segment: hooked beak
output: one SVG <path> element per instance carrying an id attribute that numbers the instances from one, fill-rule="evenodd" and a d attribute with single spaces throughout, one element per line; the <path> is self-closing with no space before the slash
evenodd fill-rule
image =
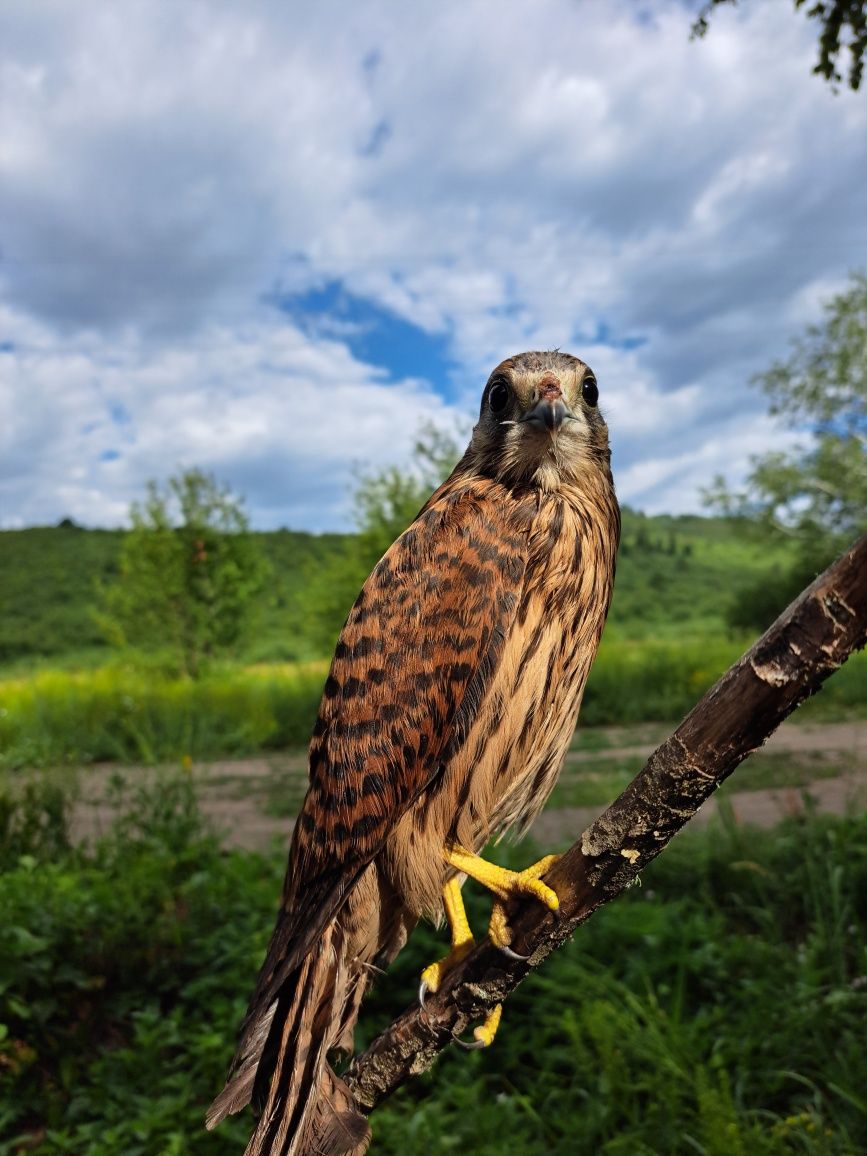
<path id="1" fill-rule="evenodd" d="M 546 429 L 552 433 L 558 432 L 565 420 L 574 419 L 575 415 L 560 396 L 556 397 L 543 397 L 520 419 L 520 423 L 527 423 L 539 429 Z"/>

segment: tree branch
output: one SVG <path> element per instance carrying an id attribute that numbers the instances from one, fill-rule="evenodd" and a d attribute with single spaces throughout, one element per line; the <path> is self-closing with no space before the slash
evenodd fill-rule
<path id="1" fill-rule="evenodd" d="M 529 955 L 525 961 L 511 961 L 486 941 L 448 975 L 439 992 L 428 997 L 426 1011 L 412 1005 L 355 1059 L 344 1077 L 362 1109 L 369 1112 L 411 1076 L 424 1072 L 454 1037 L 499 1002 L 600 907 L 621 893 L 752 750 L 761 745 L 784 719 L 867 640 L 867 534 L 847 550 L 791 604 L 759 641 L 709 690 L 668 739 L 652 755 L 628 788 L 583 834 L 544 877 L 561 899 L 556 916 L 530 900 L 515 905 L 509 914 L 515 950 Z"/>

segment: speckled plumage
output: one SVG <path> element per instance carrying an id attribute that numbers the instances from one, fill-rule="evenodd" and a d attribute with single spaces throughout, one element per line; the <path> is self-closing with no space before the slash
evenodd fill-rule
<path id="1" fill-rule="evenodd" d="M 543 805 L 561 769 L 610 601 L 620 519 L 610 472 L 607 430 L 593 399 L 592 374 L 578 358 L 554 352 L 524 354 L 501 363 L 488 380 L 472 442 L 456 468 L 369 576 L 339 638 L 310 747 L 310 786 L 294 830 L 280 916 L 244 1023 L 227 1087 L 211 1108 L 208 1126 L 252 1100 L 260 1116 L 247 1156 L 364 1152 L 370 1132 L 325 1058 L 331 1048 L 351 1048 L 353 1025 L 373 972 L 392 960 L 420 916 L 442 917 L 442 886 L 453 872 L 442 853 L 455 844 L 474 852 L 511 827 L 523 831 Z M 550 428 L 552 406 L 559 406 L 561 426 Z"/>

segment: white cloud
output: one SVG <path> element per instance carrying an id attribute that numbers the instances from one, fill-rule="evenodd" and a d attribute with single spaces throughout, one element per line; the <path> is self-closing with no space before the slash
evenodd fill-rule
<path id="1" fill-rule="evenodd" d="M 867 157 L 867 107 L 862 94 L 833 93 L 810 73 L 816 52 L 815 27 L 783 5 L 720 7 L 703 42 L 689 41 L 690 10 L 677 0 L 648 3 L 557 0 L 400 5 L 380 0 L 293 6 L 272 2 L 133 0 L 75 6 L 46 1 L 0 9 L 0 302 L 0 339 L 17 347 L 0 356 L 0 412 L 6 449 L 2 518 L 117 520 L 144 477 L 168 474 L 178 463 L 210 465 L 246 488 L 257 521 L 325 526 L 342 516 L 347 462 L 400 453 L 398 433 L 418 415 L 441 411 L 427 364 L 395 374 L 350 352 L 359 329 L 351 316 L 325 316 L 305 328 L 265 303 L 276 287 L 285 294 L 334 283 L 446 342 L 458 404 L 474 413 L 480 385 L 496 360 L 520 348 L 559 345 L 586 357 L 598 372 L 611 425 L 621 493 L 636 505 L 689 509 L 716 468 L 742 477 L 748 457 L 777 436 L 748 382 L 867 257 L 863 194 Z M 334 400 L 327 432 L 309 400 L 328 388 Z"/>
<path id="2" fill-rule="evenodd" d="M 141 496 L 145 480 L 196 465 L 213 471 L 246 495 L 260 525 L 306 524 L 329 529 L 346 522 L 352 468 L 375 460 L 404 460 L 421 419 L 430 419 L 447 428 L 456 428 L 461 418 L 421 381 L 384 382 L 381 372 L 354 359 L 342 344 L 309 338 L 288 323 L 254 323 L 240 330 L 214 326 L 201 329 L 186 342 L 156 347 L 134 339 L 119 339 L 97 351 L 69 340 L 53 342 L 48 333 L 5 312 L 0 323 L 17 336 L 15 352 L 5 355 L 0 411 L 0 525 L 19 525 L 23 508 L 29 522 L 45 522 L 69 515 L 86 524 L 118 525 L 124 521 L 130 502 Z"/>

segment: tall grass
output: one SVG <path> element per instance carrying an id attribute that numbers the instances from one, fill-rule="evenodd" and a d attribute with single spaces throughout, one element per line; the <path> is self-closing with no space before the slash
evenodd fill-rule
<path id="1" fill-rule="evenodd" d="M 753 639 L 727 640 L 715 636 L 662 642 L 603 638 L 599 653 L 590 675 L 581 714 L 583 725 L 603 725 L 652 721 L 676 721 L 688 712 L 701 696 L 751 645 Z M 867 651 L 852 656 L 846 664 L 826 682 L 820 694 L 801 709 L 812 716 L 829 718 L 867 712 Z"/>
<path id="2" fill-rule="evenodd" d="M 643 884 L 601 911 L 509 999 L 494 1050 L 479 1056 L 450 1050 L 431 1075 L 406 1088 L 373 1119 L 380 1152 L 404 1156 L 437 1156 L 458 1150 L 486 1156 L 504 1153 L 756 1156 L 789 1153 L 846 1156 L 867 1150 L 867 1056 L 863 1044 L 867 997 L 867 816 L 849 820 L 804 819 L 761 834 L 729 823 L 709 837 L 685 835 L 644 873 Z M 410 986 L 425 952 L 400 957 L 395 980 Z M 401 1009 L 399 1001 L 381 988 L 379 1020 Z M 470 907 L 472 924 L 483 926 L 488 903 Z M 522 848 L 513 865 L 534 855 Z"/>
<path id="3" fill-rule="evenodd" d="M 197 682 L 113 667 L 81 672 L 41 672 L 32 678 L 0 682 L 0 764 L 10 767 L 110 760 L 151 764 L 185 757 L 200 758 L 303 745 L 308 741 L 326 672 L 326 663 L 302 665 L 225 669 Z"/>
<path id="4" fill-rule="evenodd" d="M 109 761 L 156 763 L 189 756 L 196 759 L 307 745 L 328 663 L 317 663 L 224 667 L 198 682 L 118 666 L 76 672 L 50 671 L 0 682 L 0 767 Z M 584 726 L 679 720 L 747 645 L 716 639 L 696 639 L 673 643 L 614 640 L 604 641 L 589 682 L 581 714 Z M 867 654 L 853 657 L 809 707 L 813 716 L 834 717 L 867 709 Z"/>

